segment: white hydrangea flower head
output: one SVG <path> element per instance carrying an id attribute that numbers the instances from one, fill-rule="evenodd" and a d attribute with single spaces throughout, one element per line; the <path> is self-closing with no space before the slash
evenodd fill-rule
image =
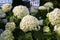
<path id="1" fill-rule="evenodd" d="M 54 31 L 58 34 L 56 35 L 60 35 L 60 24 L 58 24 L 54 26 Z"/>
<path id="2" fill-rule="evenodd" d="M 48 17 L 50 22 L 51 22 L 52 25 L 55 25 L 60 23 L 60 9 L 54 9 L 53 11 L 47 14 L 47 18 Z"/>
<path id="3" fill-rule="evenodd" d="M 39 21 L 39 25 L 43 25 L 43 19 L 42 19 L 40 20 Z"/>
<path id="4" fill-rule="evenodd" d="M 29 15 L 28 15 L 24 17 L 23 17 L 22 21 L 20 23 L 20 29 L 24 31 L 25 32 L 34 30 L 38 31 L 36 30 L 40 30 L 39 22 L 38 19 L 33 16 Z"/>
<path id="5" fill-rule="evenodd" d="M 59 26 L 60 28 L 60 24 L 58 24 L 54 26 L 54 31 L 56 31 Z"/>
<path id="6" fill-rule="evenodd" d="M 5 12 L 7 12 L 11 10 L 12 6 L 11 4 L 7 3 L 2 5 L 2 10 Z"/>
<path id="7" fill-rule="evenodd" d="M 48 9 L 44 6 L 41 6 L 37 9 L 41 10 L 45 10 Z"/>
<path id="8" fill-rule="evenodd" d="M 51 2 L 47 2 L 43 5 L 47 8 L 52 8 L 53 10 L 53 3 Z"/>
<path id="9" fill-rule="evenodd" d="M 22 19 L 24 16 L 29 15 L 29 11 L 27 7 L 25 6 L 20 5 L 15 7 L 14 7 L 13 11 L 13 15 L 17 17 L 18 19 Z"/>
<path id="10" fill-rule="evenodd" d="M 15 28 L 15 23 L 13 22 L 8 22 L 5 26 L 6 31 L 7 30 L 14 31 L 14 30 L 16 27 Z"/>
<path id="11" fill-rule="evenodd" d="M 44 26 L 43 31 L 48 33 L 49 31 L 50 33 L 50 28 L 48 26 Z"/>
<path id="12" fill-rule="evenodd" d="M 0 18 L 4 18 L 6 15 L 2 10 L 1 8 L 0 10 Z"/>
<path id="13" fill-rule="evenodd" d="M 5 30 L 1 35 L 1 40 L 14 40 L 14 38 L 12 32 L 8 30 Z"/>

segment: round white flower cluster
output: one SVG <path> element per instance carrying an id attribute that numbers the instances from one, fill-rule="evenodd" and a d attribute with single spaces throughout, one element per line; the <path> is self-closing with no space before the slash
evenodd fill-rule
<path id="1" fill-rule="evenodd" d="M 44 6 L 41 6 L 37 9 L 41 10 L 45 10 L 48 9 Z"/>
<path id="2" fill-rule="evenodd" d="M 2 5 L 2 10 L 5 12 L 7 12 L 11 10 L 12 6 L 11 4 L 7 3 Z"/>
<path id="3" fill-rule="evenodd" d="M 15 28 L 15 23 L 13 22 L 8 22 L 5 26 L 6 31 L 7 30 L 14 31 L 14 30 L 16 27 Z"/>
<path id="4" fill-rule="evenodd" d="M 60 24 L 58 24 L 54 26 L 54 31 L 58 34 L 56 35 L 60 35 Z"/>
<path id="5" fill-rule="evenodd" d="M 1 35 L 1 40 L 14 40 L 14 38 L 12 32 L 8 30 L 5 30 Z"/>
<path id="6" fill-rule="evenodd" d="M 60 24 L 60 9 L 56 8 L 51 12 L 47 14 L 47 16 L 48 17 L 50 22 L 51 22 L 52 25 Z"/>
<path id="7" fill-rule="evenodd" d="M 46 32 L 50 32 L 50 28 L 48 26 L 44 26 L 43 31 Z"/>
<path id="8" fill-rule="evenodd" d="M 2 10 L 1 8 L 0 10 L 0 18 L 4 18 L 6 15 Z"/>
<path id="9" fill-rule="evenodd" d="M 25 32 L 34 30 L 38 31 L 36 30 L 40 30 L 39 23 L 38 19 L 33 16 L 29 15 L 28 15 L 24 17 L 23 17 L 22 21 L 20 23 L 20 29 L 24 31 Z"/>
<path id="10" fill-rule="evenodd" d="M 20 5 L 15 7 L 14 7 L 13 11 L 13 15 L 17 17 L 18 19 L 22 19 L 24 16 L 29 15 L 29 11 L 27 7 L 25 6 Z"/>
<path id="11" fill-rule="evenodd" d="M 52 8 L 53 10 L 53 3 L 51 2 L 47 2 L 43 5 L 47 8 Z"/>

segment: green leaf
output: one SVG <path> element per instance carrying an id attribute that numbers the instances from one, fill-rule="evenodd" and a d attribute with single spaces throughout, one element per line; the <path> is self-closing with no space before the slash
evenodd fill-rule
<path id="1" fill-rule="evenodd" d="M 44 22 L 45 23 L 43 24 L 48 26 L 50 23 L 49 19 L 47 17 Z"/>
<path id="2" fill-rule="evenodd" d="M 32 35 L 31 33 L 26 33 L 25 36 L 26 40 L 33 40 Z"/>

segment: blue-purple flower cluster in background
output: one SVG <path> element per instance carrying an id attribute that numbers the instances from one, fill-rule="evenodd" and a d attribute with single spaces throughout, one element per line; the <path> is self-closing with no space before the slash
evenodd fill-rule
<path id="1" fill-rule="evenodd" d="M 3 31 L 3 29 L 0 29 L 0 35 Z"/>
<path id="2" fill-rule="evenodd" d="M 7 3 L 12 4 L 12 0 L 0 0 L 0 8 L 3 4 Z"/>

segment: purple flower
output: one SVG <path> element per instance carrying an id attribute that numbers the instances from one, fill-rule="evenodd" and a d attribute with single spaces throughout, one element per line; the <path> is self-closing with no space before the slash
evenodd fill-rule
<path id="1" fill-rule="evenodd" d="M 0 35 L 3 31 L 3 29 L 0 29 Z"/>

